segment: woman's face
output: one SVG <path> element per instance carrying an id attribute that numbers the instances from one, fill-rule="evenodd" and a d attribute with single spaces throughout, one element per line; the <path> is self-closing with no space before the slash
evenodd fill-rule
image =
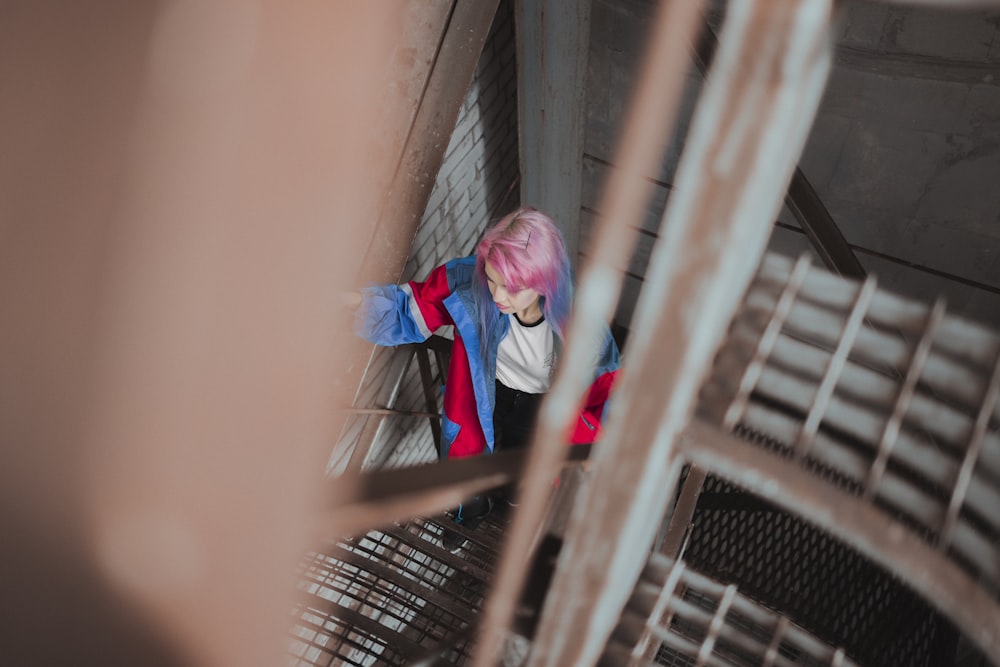
<path id="1" fill-rule="evenodd" d="M 540 293 L 530 288 L 525 288 L 518 291 L 511 291 L 505 283 L 504 278 L 488 260 L 484 266 L 488 286 L 495 303 L 501 312 L 507 314 L 516 313 L 522 320 L 531 321 L 532 316 L 540 316 L 541 312 L 538 306 Z"/>

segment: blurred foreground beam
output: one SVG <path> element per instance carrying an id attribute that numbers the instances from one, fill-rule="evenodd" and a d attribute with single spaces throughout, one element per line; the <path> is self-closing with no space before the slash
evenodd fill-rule
<path id="1" fill-rule="evenodd" d="M 824 88 L 832 52 L 830 24 L 830 0 L 773 0 L 730 5 L 718 49 L 699 103 L 638 306 L 625 371 L 611 407 L 604 440 L 596 451 L 590 487 L 575 508 L 528 665 L 595 665 L 648 556 L 667 503 L 673 500 L 680 464 L 675 442 L 689 421 L 699 389 L 731 317 L 759 261 Z M 581 289 L 581 302 L 589 296 Z"/>
<path id="2" fill-rule="evenodd" d="M 287 620 L 294 597 L 294 564 L 311 542 L 326 456 L 350 392 L 338 381 L 353 364 L 346 319 L 336 308 L 339 292 L 356 281 L 375 223 L 396 201 L 391 192 L 451 7 L 433 0 L 335 4 L 318 0 L 179 0 L 145 3 L 102 0 L 77 9 L 57 1 L 5 2 L 0 12 L 0 141 L 5 157 L 0 189 L 0 480 L 0 525 L 6 548 L 0 583 L 10 615 L 0 653 L 2 664 L 118 664 L 275 665 L 282 659 Z"/>
<path id="3" fill-rule="evenodd" d="M 840 229 L 801 168 L 796 166 L 785 197 L 785 204 L 798 222 L 817 255 L 830 270 L 840 275 L 862 280 L 866 277 L 866 273 Z M 718 46 L 717 36 L 706 20 L 701 36 L 692 52 L 703 76 L 707 73 L 712 57 Z"/>

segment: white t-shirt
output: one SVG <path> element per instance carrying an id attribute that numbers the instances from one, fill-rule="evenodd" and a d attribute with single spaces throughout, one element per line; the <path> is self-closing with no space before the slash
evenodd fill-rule
<path id="1" fill-rule="evenodd" d="M 537 394 L 546 392 L 550 386 L 555 362 L 555 353 L 554 332 L 544 318 L 530 325 L 523 325 L 515 314 L 509 317 L 509 327 L 506 335 L 501 341 L 498 348 L 496 368 L 496 379 L 511 389 Z"/>

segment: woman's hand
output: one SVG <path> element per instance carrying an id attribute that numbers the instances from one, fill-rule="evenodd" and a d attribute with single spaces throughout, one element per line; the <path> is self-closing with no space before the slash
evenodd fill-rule
<path id="1" fill-rule="evenodd" d="M 352 291 L 340 292 L 339 295 L 341 299 L 341 306 L 346 308 L 355 309 L 360 306 L 362 299 L 361 291 Z"/>

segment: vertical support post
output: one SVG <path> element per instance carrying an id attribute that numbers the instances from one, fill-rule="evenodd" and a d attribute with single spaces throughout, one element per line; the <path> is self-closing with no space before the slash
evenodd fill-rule
<path id="1" fill-rule="evenodd" d="M 585 95 L 590 29 L 590 3 L 573 0 L 517 0 L 515 7 L 516 16 L 521 185 L 522 200 L 543 210 L 553 217 L 565 237 L 571 261 L 575 266 L 579 248 L 579 214 L 581 202 Z"/>
<path id="2" fill-rule="evenodd" d="M 827 267 L 835 273 L 860 280 L 864 280 L 867 274 L 840 230 L 838 226 L 802 170 L 796 166 L 785 199 L 785 204 L 797 220 L 816 253 Z M 710 25 L 706 22 L 702 38 L 694 50 L 695 59 L 703 73 L 707 70 L 712 55 L 718 46 L 718 41 Z"/>

